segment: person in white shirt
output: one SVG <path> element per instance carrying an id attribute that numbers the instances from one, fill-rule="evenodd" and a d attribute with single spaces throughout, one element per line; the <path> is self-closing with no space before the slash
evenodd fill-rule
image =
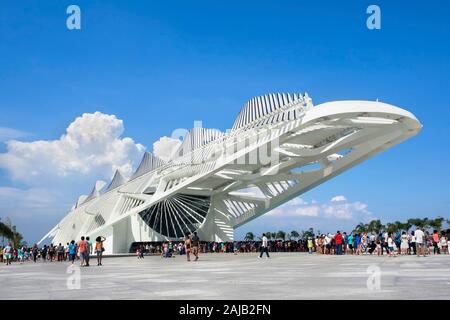
<path id="1" fill-rule="evenodd" d="M 264 251 L 266 254 L 268 259 L 269 258 L 270 258 L 268 251 L 268 240 L 265 234 L 263 232 L 262 238 L 262 242 L 260 250 L 260 254 L 259 258 L 262 258 Z"/>
<path id="2" fill-rule="evenodd" d="M 424 232 L 418 226 L 414 233 L 415 238 L 416 242 L 416 248 L 418 258 L 421 254 L 425 257 L 426 255 L 426 249 L 425 236 Z"/>

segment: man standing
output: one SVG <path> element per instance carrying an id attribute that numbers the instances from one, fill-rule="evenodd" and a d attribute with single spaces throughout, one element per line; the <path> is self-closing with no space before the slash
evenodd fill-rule
<path id="1" fill-rule="evenodd" d="M 336 234 L 335 237 L 335 242 L 336 250 L 335 254 L 340 255 L 341 255 L 342 251 L 343 236 L 342 235 L 339 230 Z"/>
<path id="2" fill-rule="evenodd" d="M 85 238 L 86 237 L 82 236 L 80 241 L 77 244 L 78 251 L 81 261 L 81 267 L 85 266 L 86 264 L 87 245 L 87 241 L 85 241 Z"/>
<path id="3" fill-rule="evenodd" d="M 421 227 L 417 227 L 414 233 L 416 244 L 416 249 L 418 258 L 421 254 L 425 257 L 426 255 L 426 249 L 425 236 L 424 232 L 419 228 Z"/>
<path id="4" fill-rule="evenodd" d="M 86 266 L 89 266 L 89 261 L 90 255 L 92 252 L 92 250 L 93 246 L 91 240 L 90 242 L 90 237 L 86 237 L 86 239 L 87 249 L 85 258 L 86 262 Z"/>
<path id="5" fill-rule="evenodd" d="M 199 244 L 200 240 L 196 232 L 193 233 L 192 242 L 192 252 L 195 257 L 195 260 L 193 261 L 197 261 L 198 259 L 199 248 Z"/>
<path id="6" fill-rule="evenodd" d="M 263 232 L 262 239 L 262 243 L 260 251 L 260 255 L 259 258 L 262 258 L 264 251 L 266 254 L 267 258 L 270 258 L 268 251 L 268 240 L 265 234 Z"/>

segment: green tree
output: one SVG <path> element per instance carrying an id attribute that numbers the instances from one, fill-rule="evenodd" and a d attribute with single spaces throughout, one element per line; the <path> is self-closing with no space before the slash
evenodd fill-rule
<path id="1" fill-rule="evenodd" d="M 366 232 L 374 232 L 377 234 L 378 234 L 387 227 L 383 225 L 379 219 L 378 220 L 374 220 L 370 221 L 367 225 L 365 233 Z"/>
<path id="2" fill-rule="evenodd" d="M 353 231 L 357 233 L 359 233 L 368 232 L 369 228 L 369 225 L 367 224 L 362 223 L 364 222 L 360 222 L 354 229 Z"/>
<path id="3" fill-rule="evenodd" d="M 278 239 L 285 240 L 286 236 L 286 233 L 285 232 L 280 230 L 281 231 L 279 231 L 276 233 L 276 237 L 274 238 Z"/>
<path id="4" fill-rule="evenodd" d="M 304 240 L 308 239 L 310 237 L 314 238 L 315 237 L 313 228 L 309 228 L 309 229 L 305 231 L 301 231 L 301 238 Z"/>
<path id="5" fill-rule="evenodd" d="M 253 241 L 255 237 L 253 233 L 251 232 L 247 232 L 245 236 L 244 240 L 249 241 Z"/>
<path id="6" fill-rule="evenodd" d="M 288 238 L 292 239 L 290 238 L 298 239 L 300 235 L 299 234 L 297 231 L 294 230 L 290 232 L 290 237 Z"/>
<path id="7" fill-rule="evenodd" d="M 431 227 L 436 230 L 441 231 L 444 218 L 440 217 L 438 217 L 436 218 L 431 220 L 430 224 L 430 228 Z"/>

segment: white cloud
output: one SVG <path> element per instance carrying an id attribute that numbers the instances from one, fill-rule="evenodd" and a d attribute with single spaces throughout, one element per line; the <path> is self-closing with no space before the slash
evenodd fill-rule
<path id="1" fill-rule="evenodd" d="M 153 154 L 163 160 L 166 161 L 170 160 L 181 144 L 181 140 L 172 138 L 165 136 L 163 137 L 162 137 L 157 141 L 153 143 Z"/>
<path id="2" fill-rule="evenodd" d="M 20 216 L 32 217 L 34 213 L 38 212 L 41 214 L 47 212 L 47 208 L 53 207 L 55 203 L 60 195 L 58 191 L 41 188 L 32 188 L 23 190 L 18 188 L 10 187 L 0 187 L 0 209 L 3 215 L 7 213 L 15 217 Z M 62 203 L 60 206 L 66 209 L 67 204 Z"/>
<path id="3" fill-rule="evenodd" d="M 296 198 L 295 198 L 286 203 L 285 205 L 293 206 L 304 205 L 308 204 L 305 200 L 299 197 L 298 197 Z"/>
<path id="4" fill-rule="evenodd" d="M 342 195 L 340 195 L 333 197 L 331 200 L 331 202 L 338 202 L 347 201 L 346 197 Z"/>
<path id="5" fill-rule="evenodd" d="M 329 202 L 321 204 L 314 200 L 309 202 L 298 197 L 273 210 L 267 214 L 268 216 L 287 217 L 318 217 L 332 219 L 366 221 L 373 219 L 372 213 L 368 209 L 368 205 L 359 201 L 353 202 L 349 202 L 345 196 L 341 195 L 332 198 Z"/>
<path id="6" fill-rule="evenodd" d="M 322 205 L 322 207 L 325 217 L 330 218 L 344 219 L 369 220 L 373 219 L 372 214 L 367 209 L 367 205 L 358 201 L 354 202 L 348 202 L 342 203 L 341 200 L 338 204 L 334 203 L 326 204 Z"/>
<path id="7" fill-rule="evenodd" d="M 30 135 L 29 134 L 29 133 L 15 129 L 11 128 L 4 127 L 0 127 L 0 142 L 3 142 L 8 141 L 14 139 L 22 138 Z"/>
<path id="8" fill-rule="evenodd" d="M 298 197 L 293 199 L 279 207 L 267 213 L 267 215 L 272 216 L 294 217 L 309 216 L 318 216 L 320 211 L 320 207 L 316 205 L 312 205 L 308 206 L 308 202 L 306 202 L 303 198 Z"/>
<path id="9" fill-rule="evenodd" d="M 296 209 L 295 212 L 295 216 L 318 216 L 320 211 L 320 208 L 317 206 L 308 206 L 306 207 L 301 207 Z"/>
<path id="10" fill-rule="evenodd" d="M 20 181 L 32 185 L 45 183 L 42 179 L 46 181 L 63 178 L 70 176 L 93 175 L 103 178 L 109 178 L 117 168 L 124 174 L 129 175 L 138 162 L 145 148 L 140 144 L 135 143 L 131 138 L 121 136 L 124 130 L 123 122 L 112 115 L 96 112 L 94 113 L 86 113 L 74 120 L 59 139 L 53 140 L 42 140 L 30 142 L 24 142 L 13 140 L 6 142 L 8 152 L 0 154 L 0 166 L 9 172 L 13 180 Z"/>

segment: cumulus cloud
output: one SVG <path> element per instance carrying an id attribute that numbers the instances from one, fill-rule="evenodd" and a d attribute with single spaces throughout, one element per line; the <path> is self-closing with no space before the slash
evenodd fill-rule
<path id="1" fill-rule="evenodd" d="M 323 204 L 323 212 L 325 213 L 325 217 L 331 218 L 344 219 L 353 219 L 359 216 L 362 220 L 366 220 L 371 214 L 367 209 L 367 205 L 358 201 L 356 202 L 348 202 L 336 204 Z"/>
<path id="2" fill-rule="evenodd" d="M 131 174 L 145 149 L 141 144 L 135 143 L 132 138 L 122 137 L 124 129 L 122 120 L 116 118 L 116 116 L 96 112 L 94 113 L 86 113 L 74 120 L 59 139 L 53 140 L 42 140 L 30 142 L 24 142 L 12 140 L 6 142 L 7 152 L 0 154 L 0 167 L 6 169 L 10 174 L 13 180 L 24 182 L 32 185 L 44 178 L 46 181 L 56 178 L 63 178 L 73 175 L 85 175 L 94 174 L 104 178 L 109 178 L 116 169 L 120 169 L 123 174 L 127 175 Z"/>
<path id="3" fill-rule="evenodd" d="M 340 195 L 333 197 L 331 200 L 331 202 L 340 202 L 345 201 L 347 200 L 345 196 L 341 195 Z"/>
<path id="4" fill-rule="evenodd" d="M 162 137 L 157 141 L 153 143 L 153 154 L 163 160 L 166 161 L 170 160 L 176 151 L 177 151 L 181 144 L 181 140 L 172 138 L 165 136 L 163 137 Z"/>

